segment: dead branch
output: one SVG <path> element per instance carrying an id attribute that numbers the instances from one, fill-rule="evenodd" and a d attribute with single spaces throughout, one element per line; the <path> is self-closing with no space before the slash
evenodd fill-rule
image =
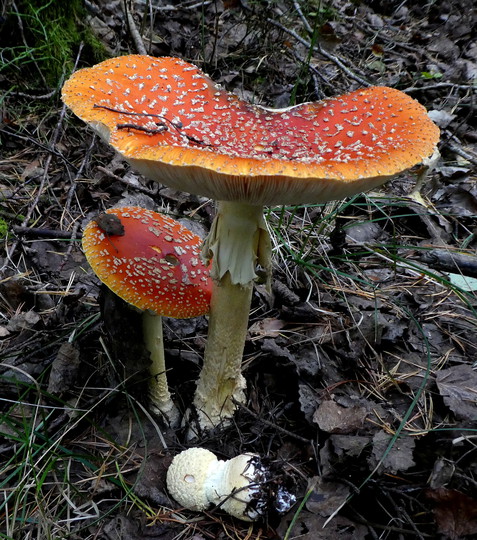
<path id="1" fill-rule="evenodd" d="M 138 53 L 146 56 L 147 52 L 144 43 L 135 23 L 132 13 L 129 0 L 124 2 L 124 8 L 126 15 L 130 32 Z"/>
<path id="2" fill-rule="evenodd" d="M 450 246 L 448 249 L 434 249 L 422 252 L 420 259 L 432 268 L 446 272 L 460 273 L 465 276 L 477 278 L 477 256 L 466 253 L 455 252 Z"/>

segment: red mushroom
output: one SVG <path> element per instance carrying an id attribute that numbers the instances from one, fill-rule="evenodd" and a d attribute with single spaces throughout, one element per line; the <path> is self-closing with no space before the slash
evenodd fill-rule
<path id="1" fill-rule="evenodd" d="M 195 401 L 202 427 L 211 427 L 232 416 L 237 403 L 244 400 L 244 383 L 240 371 L 256 264 L 270 269 L 270 242 L 261 207 L 266 204 L 316 203 L 341 198 L 374 188 L 395 175 L 415 165 L 434 152 L 440 133 L 418 102 L 398 90 L 384 87 L 371 87 L 339 97 L 277 110 L 249 104 L 224 91 L 196 67 L 179 59 L 132 55 L 112 59 L 74 74 L 63 88 L 63 99 L 72 110 L 97 131 L 140 172 L 155 180 L 180 190 L 211 197 L 219 201 L 217 215 L 204 249 L 205 258 L 213 257 L 212 276 L 214 280 L 207 347 Z"/>
<path id="2" fill-rule="evenodd" d="M 161 315 L 176 318 L 188 318 L 206 314 L 210 308 L 211 282 L 208 269 L 200 260 L 200 248 L 202 240 L 178 222 L 166 216 L 138 207 L 124 207 L 107 210 L 105 216 L 110 219 L 106 227 L 103 219 L 96 219 L 88 223 L 83 234 L 82 244 L 87 259 L 97 277 L 122 299 L 143 311 L 143 329 L 145 345 L 150 352 L 151 366 L 150 400 L 154 408 L 164 415 L 171 424 L 176 424 L 179 419 L 178 412 L 171 398 L 167 383 L 162 335 Z"/>

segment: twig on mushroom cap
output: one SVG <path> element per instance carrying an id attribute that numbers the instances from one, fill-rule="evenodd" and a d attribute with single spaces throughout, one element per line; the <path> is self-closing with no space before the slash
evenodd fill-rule
<path id="1" fill-rule="evenodd" d="M 189 318 L 208 313 L 212 286 L 208 269 L 200 260 L 201 239 L 176 221 L 166 216 L 138 207 L 111 208 L 87 225 L 83 234 L 83 247 L 88 261 L 99 279 L 121 298 L 143 311 L 143 330 L 145 346 L 150 353 L 151 365 L 150 400 L 153 408 L 164 416 L 171 425 L 178 425 L 179 413 L 171 398 L 167 382 L 162 333 L 162 316 L 178 318 Z"/>
<path id="2" fill-rule="evenodd" d="M 371 87 L 332 99 L 275 110 L 249 104 L 224 91 L 196 67 L 176 58 L 154 58 L 146 56 L 128 56 L 110 60 L 76 73 L 63 87 L 63 100 L 81 118 L 86 121 L 135 167 L 148 177 L 177 189 L 219 200 L 218 213 L 204 251 L 206 257 L 214 256 L 211 275 L 214 279 L 208 341 L 204 361 L 204 368 L 198 383 L 195 401 L 201 426 L 208 429 L 231 417 L 238 402 L 244 400 L 244 382 L 240 372 L 256 264 L 270 269 L 270 243 L 262 213 L 262 205 L 316 203 L 341 198 L 374 188 L 395 175 L 415 165 L 433 153 L 439 137 L 439 131 L 420 104 L 400 91 L 384 87 Z"/>

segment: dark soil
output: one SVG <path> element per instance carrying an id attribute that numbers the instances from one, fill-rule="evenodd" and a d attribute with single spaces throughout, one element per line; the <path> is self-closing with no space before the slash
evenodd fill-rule
<path id="1" fill-rule="evenodd" d="M 34 45 L 34 36 L 15 2 L 8 0 L 0 15 L 0 43 L 18 41 L 17 48 L 5 49 L 0 74 L 0 227 L 4 247 L 0 288 L 1 323 L 0 420 L 1 491 L 0 534 L 2 538 L 144 539 L 385 538 L 477 538 L 477 263 L 476 106 L 477 56 L 477 13 L 472 0 L 438 0 L 434 2 L 378 1 L 166 2 L 85 0 L 85 16 L 75 20 L 81 32 L 92 31 L 110 56 L 140 52 L 141 43 L 148 54 L 177 56 L 197 65 L 228 90 L 245 99 L 272 107 L 322 99 L 374 83 L 398 88 L 421 102 L 441 129 L 441 158 L 421 189 L 422 202 L 411 196 L 417 178 L 413 171 L 402 175 L 376 192 L 336 204 L 269 209 L 266 215 L 275 241 L 272 293 L 256 285 L 244 360 L 248 402 L 238 412 L 233 426 L 194 441 L 225 459 L 247 450 L 268 457 L 293 479 L 302 508 L 253 526 L 235 521 L 216 509 L 205 515 L 179 510 L 164 488 L 165 472 L 172 456 L 188 446 L 184 429 L 170 430 L 148 412 L 145 397 L 148 358 L 141 343 L 140 316 L 99 284 L 81 252 L 82 227 L 99 212 L 118 204 L 143 206 L 185 219 L 205 235 L 215 214 L 214 202 L 168 189 L 137 174 L 61 104 L 58 88 L 44 86 L 49 77 L 36 76 L 48 67 L 34 53 L 9 64 L 9 55 Z M 169 382 L 182 412 L 190 406 L 205 344 L 207 320 L 164 321 Z M 82 48 L 72 43 L 70 62 L 82 67 L 96 63 L 91 40 Z M 127 22 L 126 3 L 135 25 Z"/>

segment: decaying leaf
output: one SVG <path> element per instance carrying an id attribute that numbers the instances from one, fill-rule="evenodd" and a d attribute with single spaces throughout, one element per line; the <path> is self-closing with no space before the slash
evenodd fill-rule
<path id="1" fill-rule="evenodd" d="M 293 355 L 289 352 L 287 348 L 281 345 L 274 339 L 263 339 L 262 350 L 277 358 L 284 358 L 290 361 L 294 360 L 293 359 Z"/>
<path id="2" fill-rule="evenodd" d="M 321 516 L 307 511 L 302 511 L 299 516 L 292 529 L 292 533 L 288 538 L 303 540 L 335 540 L 339 538 L 341 540 L 355 540 L 367 538 L 368 528 L 364 525 L 353 522 L 345 517 L 340 515 L 336 516 L 326 524 L 327 518 Z M 285 519 L 277 530 L 278 538 L 283 538 L 287 531 L 289 524 Z"/>
<path id="3" fill-rule="evenodd" d="M 249 333 L 253 336 L 264 337 L 275 337 L 279 335 L 281 330 L 283 329 L 286 323 L 282 320 L 274 318 L 265 318 L 265 319 L 258 321 L 252 325 L 249 329 Z"/>
<path id="4" fill-rule="evenodd" d="M 339 433 L 344 434 L 353 432 L 362 427 L 366 417 L 367 412 L 366 408 L 358 405 L 348 407 L 344 407 L 331 400 L 328 400 L 321 403 L 313 416 L 313 421 L 317 423 L 320 429 L 329 433 Z"/>
<path id="5" fill-rule="evenodd" d="M 10 335 L 10 331 L 4 326 L 0 326 L 0 338 L 2 338 L 6 337 Z"/>
<path id="6" fill-rule="evenodd" d="M 172 457 L 163 455 L 159 453 L 151 453 L 148 456 L 133 488 L 135 493 L 140 497 L 144 497 L 158 505 L 166 506 L 170 503 L 166 494 L 165 482 L 166 472 L 172 461 Z"/>
<path id="7" fill-rule="evenodd" d="M 455 472 L 456 466 L 454 462 L 450 460 L 443 457 L 439 457 L 434 464 L 431 476 L 428 483 L 432 489 L 435 489 L 443 487 L 450 482 Z"/>
<path id="8" fill-rule="evenodd" d="M 53 394 L 65 392 L 71 388 L 75 381 L 80 364 L 79 351 L 73 344 L 67 342 L 62 344 L 52 365 L 48 386 L 48 392 Z"/>
<path id="9" fill-rule="evenodd" d="M 314 414 L 319 404 L 319 399 L 316 391 L 312 389 L 309 385 L 305 384 L 300 384 L 298 389 L 299 393 L 299 400 L 300 408 L 308 422 L 311 422 Z"/>
<path id="10" fill-rule="evenodd" d="M 434 512 L 439 533 L 445 537 L 454 540 L 471 537 L 477 535 L 477 500 L 459 491 L 445 488 L 427 490 L 426 496 L 435 503 Z"/>
<path id="11" fill-rule="evenodd" d="M 359 243 L 367 243 L 376 242 L 382 233 L 382 228 L 379 223 L 367 221 L 363 222 L 353 223 L 353 225 L 347 229 L 347 239 L 352 242 Z"/>
<path id="12" fill-rule="evenodd" d="M 316 348 L 312 346 L 303 346 L 296 349 L 295 353 L 292 358 L 292 360 L 296 367 L 299 374 L 306 378 L 315 377 L 319 372 L 322 362 L 322 356 Z"/>
<path id="13" fill-rule="evenodd" d="M 316 513 L 324 517 L 328 517 L 334 513 L 346 500 L 350 493 L 350 490 L 348 486 L 336 482 L 326 481 L 323 477 L 317 476 L 310 479 L 308 483 L 307 492 L 313 490 L 306 503 L 306 508 L 311 512 Z"/>
<path id="14" fill-rule="evenodd" d="M 440 110 L 434 109 L 427 112 L 429 116 L 439 127 L 444 128 L 446 127 L 455 119 L 456 115 L 449 112 L 445 110 Z"/>
<path id="15" fill-rule="evenodd" d="M 333 446 L 334 451 L 338 457 L 344 455 L 352 457 L 358 457 L 364 449 L 370 442 L 370 436 L 362 436 L 354 434 L 350 435 L 340 434 L 334 434 L 330 436 L 330 440 Z"/>
<path id="16" fill-rule="evenodd" d="M 469 364 L 462 364 L 439 371 L 436 376 L 436 383 L 440 393 L 446 404 L 452 411 L 458 419 L 472 421 L 477 421 L 477 374 Z"/>
<path id="17" fill-rule="evenodd" d="M 144 517 L 140 515 L 137 517 L 128 513 L 128 515 L 122 514 L 110 520 L 105 526 L 102 532 L 102 537 L 106 540 L 142 540 L 146 538 L 149 540 L 172 540 L 178 536 L 177 529 L 172 524 L 158 522 L 153 524 L 146 523 Z"/>
<path id="18" fill-rule="evenodd" d="M 39 322 L 41 318 L 39 314 L 32 310 L 29 311 L 18 313 L 11 318 L 6 327 L 9 332 L 15 332 L 29 329 Z"/>
<path id="19" fill-rule="evenodd" d="M 410 437 L 403 437 L 397 439 L 391 449 L 383 459 L 383 456 L 393 436 L 382 431 L 378 431 L 373 438 L 373 449 L 371 454 L 368 459 L 369 463 L 372 468 L 376 467 L 382 459 L 380 471 L 384 471 L 394 473 L 407 470 L 415 464 L 413 457 L 413 452 L 415 445 L 415 440 Z"/>

